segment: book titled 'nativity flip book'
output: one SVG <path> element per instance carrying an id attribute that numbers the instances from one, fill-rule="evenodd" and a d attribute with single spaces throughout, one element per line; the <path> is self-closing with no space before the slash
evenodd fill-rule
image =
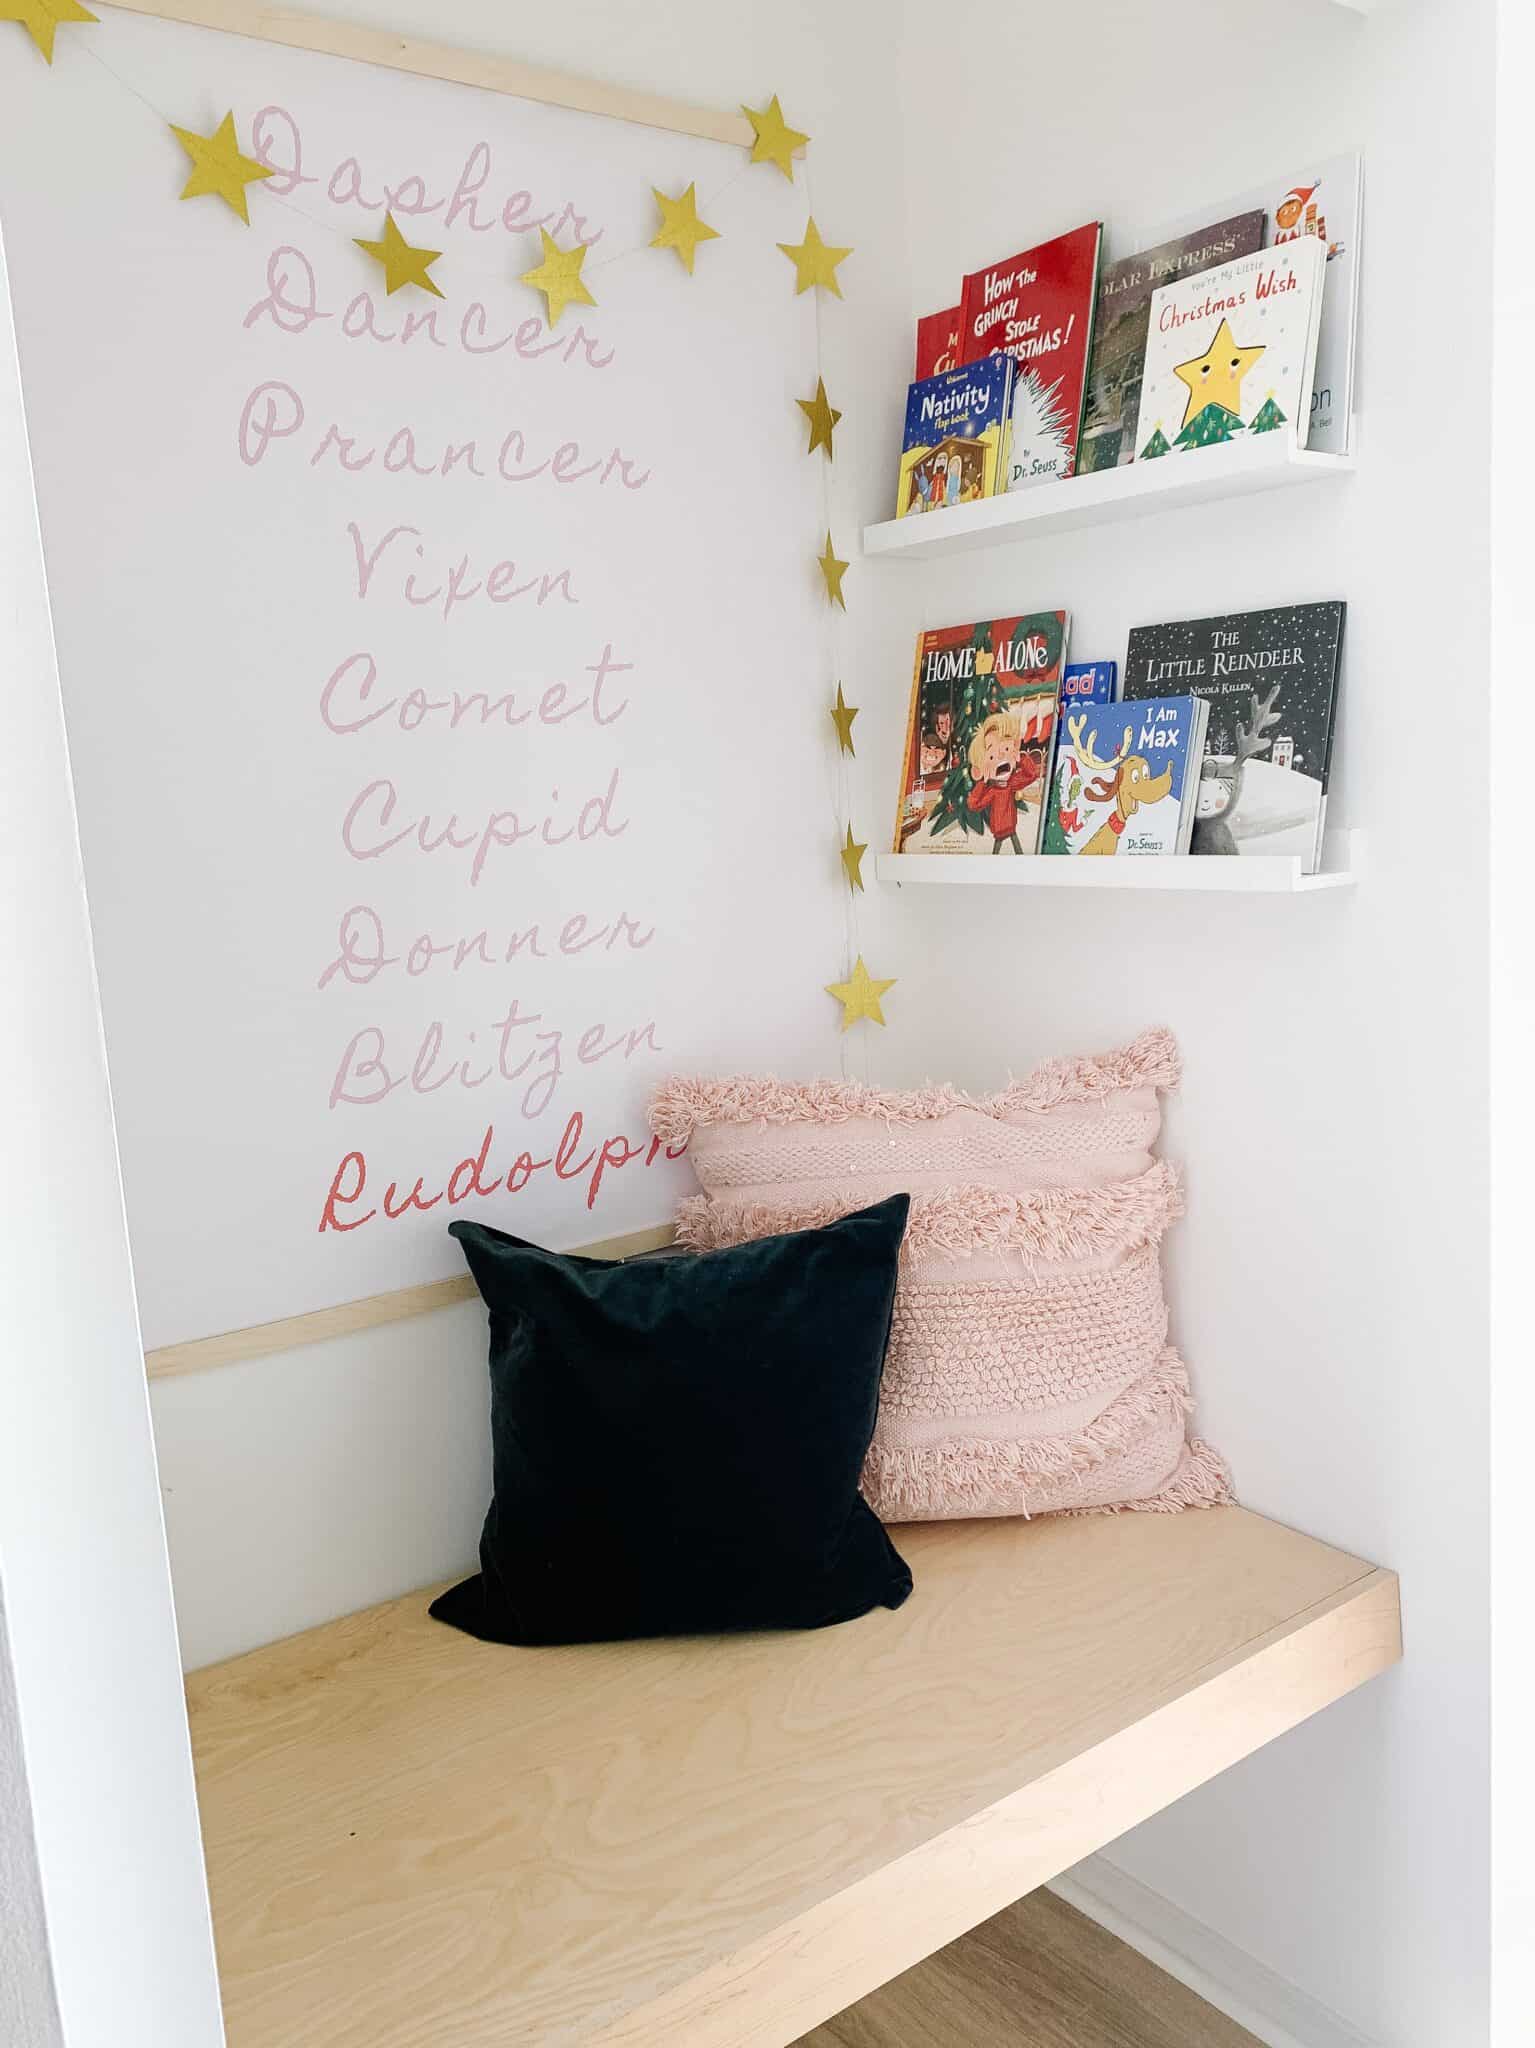
<path id="1" fill-rule="evenodd" d="M 1346 606 L 1339 600 L 1137 628 L 1129 635 L 1122 698 L 1125 707 L 1173 692 L 1191 692 L 1208 701 L 1210 712 L 1190 851 L 1195 854 L 1300 856 L 1308 874 L 1318 867 L 1333 744 Z"/>
<path id="2" fill-rule="evenodd" d="M 1317 238 L 1307 236 L 1277 248 L 1262 250 L 1160 288 L 1152 297 L 1137 437 L 1139 460 L 1230 442 L 1237 434 L 1288 428 L 1304 446 L 1308 435 L 1326 250 Z"/>
<path id="3" fill-rule="evenodd" d="M 1050 611 L 925 631 L 918 639 L 894 844 L 896 852 L 960 856 L 1020 855 L 1037 853 L 1069 630 L 1069 613 Z"/>
<path id="4" fill-rule="evenodd" d="M 994 357 L 916 382 L 909 387 L 896 510 L 896 518 L 970 502 L 994 494 L 999 487 L 1008 443 L 1008 409 L 1014 366 L 1006 356 Z"/>
<path id="5" fill-rule="evenodd" d="M 1093 856 L 1149 856 L 1188 852 L 1209 710 L 1205 700 L 1186 695 L 1149 699 L 1134 705 L 1093 703 L 1063 708 L 1042 851 L 1047 854 Z"/>
<path id="6" fill-rule="evenodd" d="M 1071 476 L 1075 470 L 1092 333 L 1102 232 L 1100 223 L 1092 223 L 965 277 L 961 310 L 961 359 L 968 364 L 996 351 L 1012 357 L 1016 365 L 1012 410 L 1012 443 L 1006 476 L 1007 490 Z"/>

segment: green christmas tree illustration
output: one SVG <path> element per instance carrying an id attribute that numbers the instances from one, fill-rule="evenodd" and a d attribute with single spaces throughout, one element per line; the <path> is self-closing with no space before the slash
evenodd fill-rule
<path id="1" fill-rule="evenodd" d="M 1184 428 L 1173 445 L 1185 449 L 1198 449 L 1229 442 L 1235 433 L 1243 430 L 1243 424 L 1238 416 L 1220 404 L 1212 402 L 1204 407 Z"/>
<path id="2" fill-rule="evenodd" d="M 1157 422 L 1152 435 L 1139 455 L 1141 460 L 1153 459 L 1164 455 L 1169 451 L 1171 446 L 1162 430 L 1161 422 Z"/>
<path id="3" fill-rule="evenodd" d="M 954 743 L 955 761 L 947 773 L 927 830 L 934 836 L 958 824 L 962 830 L 981 834 L 985 828 L 983 817 L 968 808 L 967 799 L 971 783 L 968 761 L 969 745 L 978 727 L 993 710 L 1000 708 L 1001 694 L 994 672 L 995 661 L 990 624 L 978 624 L 973 631 L 971 672 L 961 685 L 955 704 Z"/>
<path id="4" fill-rule="evenodd" d="M 1250 425 L 1249 431 L 1256 433 L 1267 432 L 1286 424 L 1287 417 L 1279 407 L 1271 391 Z"/>
<path id="5" fill-rule="evenodd" d="M 967 801 L 972 784 L 968 753 L 975 732 L 991 713 L 1003 709 L 1007 701 L 1006 677 L 1021 672 L 1017 654 L 1003 675 L 997 674 L 998 649 L 994 650 L 990 623 L 976 625 L 972 638 L 974 657 L 970 674 L 956 692 L 954 730 L 955 761 L 946 776 L 926 830 L 935 836 L 958 825 L 963 832 L 982 834 L 986 831 L 984 815 L 970 809 Z M 1014 641 L 1044 640 L 1043 659 L 1047 669 L 1058 665 L 1063 654 L 1060 622 L 1055 615 L 1049 613 L 1023 617 L 1014 629 Z"/>

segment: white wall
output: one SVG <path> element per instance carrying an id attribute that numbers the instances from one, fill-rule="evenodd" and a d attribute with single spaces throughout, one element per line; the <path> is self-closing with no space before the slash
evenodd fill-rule
<path id="1" fill-rule="evenodd" d="M 23 1759 L 62 2036 L 67 2048 L 212 2048 L 222 2040 L 184 1712 L 78 844 L 3 263 L 0 253 L 0 666 L 7 716 L 0 772 L 0 1129 L 5 1135 L 0 1197 L 0 1558 L 16 1710 L 11 1736 Z M 29 1930 L 18 1919 L 16 1969 Z"/>
<path id="2" fill-rule="evenodd" d="M 1535 1432 L 1535 1389 L 1530 1375 L 1529 1269 L 1535 1202 L 1527 1163 L 1535 1152 L 1535 1103 L 1528 1085 L 1529 1048 L 1535 1041 L 1535 964 L 1531 958 L 1526 858 L 1520 809 L 1499 805 L 1491 820 L 1492 900 L 1492 1086 L 1498 1112 L 1493 1131 L 1492 1561 L 1493 1565 L 1492 1770 L 1493 1811 L 1492 1874 L 1493 2040 L 1497 2048 L 1521 2048 L 1530 2030 L 1531 1983 L 1535 1973 L 1535 1867 L 1528 1850 L 1535 1828 L 1535 1760 L 1529 1740 L 1530 1704 L 1535 1695 L 1535 1644 L 1528 1622 L 1535 1544 L 1529 1512 L 1529 1445 Z M 1535 274 L 1528 260 L 1529 224 L 1535 205 L 1535 128 L 1528 119 L 1529 80 L 1535 75 L 1535 16 L 1525 0 L 1499 0 L 1496 249 L 1493 409 L 1496 418 L 1521 402 L 1535 345 Z M 1535 593 L 1529 570 L 1535 555 L 1535 515 L 1530 506 L 1527 467 L 1516 444 L 1500 435 L 1492 445 L 1492 758 L 1518 760 L 1527 742 L 1529 649 L 1535 641 Z"/>
<path id="3" fill-rule="evenodd" d="M 153 1403 L 183 1651 L 192 1668 L 470 1567 L 488 1485 L 483 1315 L 466 1307 L 211 1374 L 154 1383 Z M 791 121 L 813 135 L 808 191 L 826 239 L 857 246 L 841 273 L 847 301 L 822 305 L 827 386 L 846 416 L 838 430 L 829 509 L 842 555 L 872 502 L 883 504 L 891 471 L 888 395 L 902 389 L 910 368 L 901 195 L 888 116 L 895 97 L 895 37 L 877 0 L 842 0 L 832 9 L 810 0 L 673 0 L 664 8 L 625 7 L 616 0 L 567 0 L 559 8 L 511 10 L 488 0 L 326 0 L 321 12 L 491 50 L 711 105 L 760 104 L 777 90 Z M 892 673 L 898 680 L 907 662 L 903 627 L 892 633 Z M 874 575 L 855 564 L 846 581 L 851 605 Z M 828 846 L 828 887 L 841 873 Z"/>
<path id="4" fill-rule="evenodd" d="M 0 2041 L 12 2048 L 62 2048 L 42 1904 L 31 1811 L 22 1752 L 20 1722 L 3 1612 L 0 1606 L 0 1899 L 5 1905 L 0 1917 Z"/>
<path id="5" fill-rule="evenodd" d="M 1038 1053 L 1107 1044 L 1154 1020 L 1174 1026 L 1188 1073 L 1166 1144 L 1186 1166 L 1190 1211 L 1171 1247 L 1175 1330 L 1195 1370 L 1203 1425 L 1229 1455 L 1248 1504 L 1402 1571 L 1406 1665 L 1115 1846 L 1122 1867 L 1383 2042 L 1434 2048 L 1486 2043 L 1487 1404 L 1486 1243 L 1488 856 L 1481 811 L 1458 800 L 1448 760 L 1487 712 L 1492 10 L 1489 0 L 1419 0 L 1363 19 L 1311 0 L 1284 11 L 1191 0 L 1176 15 L 1124 1 L 1048 9 L 959 0 L 930 29 L 946 49 L 983 49 L 1025 122 L 960 120 L 906 159 L 914 312 L 946 303 L 965 268 L 1096 216 L 1127 254 L 1137 229 L 1356 143 L 1367 153 L 1359 476 L 1350 485 L 1293 492 L 881 574 L 916 583 L 923 620 L 939 624 L 1060 602 L 1074 610 L 1073 655 L 1119 657 L 1134 623 L 1337 595 L 1351 606 L 1334 818 L 1368 830 L 1371 871 L 1358 893 L 1289 899 L 1030 897 L 1016 906 L 916 889 L 886 908 L 881 973 L 903 975 L 881 1067 L 904 1080 L 940 1064 L 960 1082 L 990 1085 Z M 865 730 L 880 792 L 893 777 L 904 684 L 892 672 Z M 922 134 L 933 56 L 916 32 L 905 50 L 904 133 Z M 984 958 L 992 997 L 982 1008 L 964 994 Z"/>

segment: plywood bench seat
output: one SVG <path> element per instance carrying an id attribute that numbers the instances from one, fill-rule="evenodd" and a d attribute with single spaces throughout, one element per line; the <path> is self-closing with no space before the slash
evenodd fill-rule
<path id="1" fill-rule="evenodd" d="M 898 1532 L 918 1587 L 905 1608 L 824 1632 L 529 1651 L 482 1646 L 427 1620 L 425 1594 L 395 1601 L 193 1675 L 188 1688 L 230 2048 L 527 2048 L 565 2042 L 712 2048 L 778 2048 L 1390 1664 L 1401 1653 L 1395 1576 L 1237 1508 L 1178 1515 L 933 1525 Z"/>

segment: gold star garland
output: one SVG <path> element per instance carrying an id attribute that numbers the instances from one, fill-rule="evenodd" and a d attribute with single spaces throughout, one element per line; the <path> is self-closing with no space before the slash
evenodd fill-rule
<path id="1" fill-rule="evenodd" d="M 193 166 L 180 197 L 216 196 L 248 226 L 247 186 L 271 178 L 273 169 L 241 153 L 233 113 L 226 114 L 211 137 L 168 123 Z M 581 273 L 587 245 L 564 250 L 541 228 L 541 260 L 518 280 L 544 295 L 547 324 L 552 330 L 569 306 L 597 304 Z M 444 295 L 428 273 L 442 252 L 411 246 L 388 211 L 380 239 L 350 238 L 383 268 L 386 296 L 408 284 L 439 298 Z M 699 217 L 695 183 L 673 197 L 652 186 L 660 224 L 648 247 L 673 251 L 691 277 L 700 243 L 719 238 L 719 231 Z M 811 213 L 801 242 L 776 245 L 795 267 L 795 292 L 820 291 L 842 298 L 837 269 L 853 252 L 851 247 L 826 243 Z M 776 93 L 764 108 L 742 108 L 753 129 L 750 162 L 772 165 L 792 184 L 794 158 L 802 156 L 811 137 L 787 124 Z M 97 20 L 78 0 L 0 0 L 0 22 L 19 23 L 51 66 L 57 25 Z M 842 1032 L 860 1020 L 885 1025 L 881 1001 L 896 981 L 872 976 L 854 944 L 855 961 L 847 980 L 825 984 L 826 992 L 842 1005 Z M 833 434 L 843 414 L 831 405 L 820 374 L 814 397 L 795 401 L 809 427 L 808 456 L 823 448 L 829 464 L 834 458 Z M 846 611 L 842 582 L 849 563 L 835 554 L 828 510 L 824 550 L 817 558 L 829 606 Z M 847 819 L 839 855 L 851 898 L 865 891 L 860 864 L 869 847 L 856 839 Z M 837 735 L 838 757 L 855 757 L 851 726 L 859 710 L 847 704 L 840 681 L 831 714 Z"/>

